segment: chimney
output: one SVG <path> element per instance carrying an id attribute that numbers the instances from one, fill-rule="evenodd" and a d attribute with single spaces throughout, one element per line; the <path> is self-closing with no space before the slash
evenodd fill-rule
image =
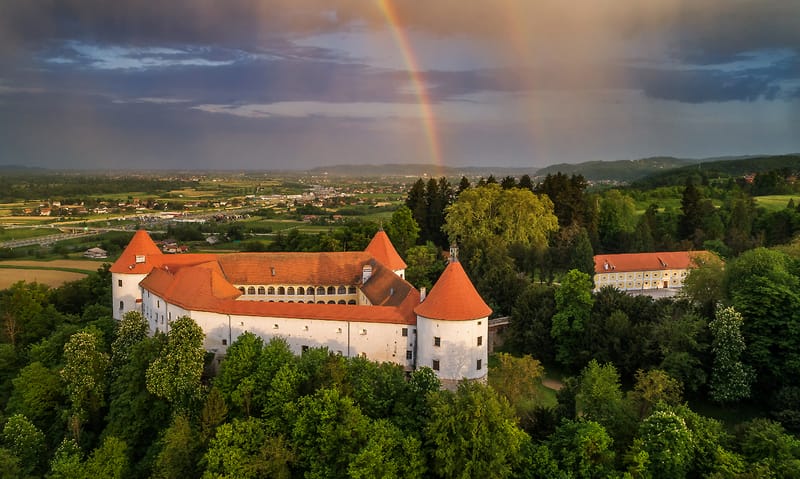
<path id="1" fill-rule="evenodd" d="M 362 284 L 366 283 L 370 278 L 372 274 L 372 266 L 368 264 L 365 264 L 362 269 Z"/>
<path id="2" fill-rule="evenodd" d="M 426 287 L 421 287 L 419 291 L 420 293 L 420 303 L 424 301 L 426 297 Z"/>

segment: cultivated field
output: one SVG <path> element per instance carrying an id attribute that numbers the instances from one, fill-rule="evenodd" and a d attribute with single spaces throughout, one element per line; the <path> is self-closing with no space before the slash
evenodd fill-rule
<path id="1" fill-rule="evenodd" d="M 66 269 L 81 270 L 89 272 L 94 272 L 101 267 L 104 261 L 96 261 L 79 259 L 75 260 L 69 259 L 61 259 L 57 260 L 45 261 L 23 260 L 16 260 L 0 261 L 0 266 L 4 267 L 13 266 L 19 266 L 25 269 L 32 269 L 32 268 L 45 270 L 52 269 Z"/>
<path id="2" fill-rule="evenodd" d="M 773 195 L 769 196 L 753 197 L 758 206 L 763 207 L 769 211 L 777 211 L 785 208 L 791 198 L 794 200 L 795 205 L 800 204 L 800 197 L 793 195 Z"/>
<path id="3" fill-rule="evenodd" d="M 49 270 L 22 269 L 0 268 L 0 290 L 8 288 L 13 284 L 19 281 L 36 282 L 47 285 L 52 287 L 56 287 L 68 282 L 78 280 L 86 276 L 85 274 L 72 272 Z"/>

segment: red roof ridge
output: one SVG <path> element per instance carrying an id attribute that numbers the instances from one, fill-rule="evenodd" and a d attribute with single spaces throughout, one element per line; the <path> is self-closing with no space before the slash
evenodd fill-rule
<path id="1" fill-rule="evenodd" d="M 447 320 L 472 320 L 487 317 L 491 314 L 492 310 L 483 300 L 468 277 L 462 266 L 457 260 L 450 263 L 434 285 L 424 301 L 413 309 L 416 314 L 430 319 Z"/>
<path id="2" fill-rule="evenodd" d="M 695 258 L 707 256 L 709 252 L 704 250 L 690 251 L 655 252 L 637 253 L 605 254 L 594 255 L 595 274 L 617 272 L 650 271 L 665 269 L 687 269 L 694 265 Z"/>
<path id="3" fill-rule="evenodd" d="M 365 250 L 381 263 L 394 271 L 404 269 L 408 266 L 399 255 L 385 231 L 381 229 L 375 235 Z"/>

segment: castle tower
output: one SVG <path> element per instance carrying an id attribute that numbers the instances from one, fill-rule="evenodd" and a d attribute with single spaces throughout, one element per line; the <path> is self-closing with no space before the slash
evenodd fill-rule
<path id="1" fill-rule="evenodd" d="M 381 263 L 390 269 L 401 278 L 404 279 L 404 273 L 407 266 L 394 247 L 385 231 L 381 229 L 375 235 L 365 250 Z"/>
<path id="2" fill-rule="evenodd" d="M 442 382 L 442 386 L 452 389 L 464 378 L 471 380 L 486 380 L 488 365 L 488 317 L 492 311 L 481 298 L 459 262 L 455 261 L 449 264 L 427 296 L 414 310 L 417 316 L 417 367 L 431 367 Z"/>
<path id="3" fill-rule="evenodd" d="M 153 241 L 145 230 L 138 230 L 117 261 L 111 266 L 110 271 L 112 275 L 112 306 L 114 319 L 120 320 L 125 313 L 139 308 L 141 301 L 141 292 L 139 284 L 155 266 L 153 259 L 160 258 L 163 254 Z"/>

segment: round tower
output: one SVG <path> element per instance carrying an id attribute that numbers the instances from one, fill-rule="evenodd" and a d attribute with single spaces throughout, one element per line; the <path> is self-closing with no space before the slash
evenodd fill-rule
<path id="1" fill-rule="evenodd" d="M 417 367 L 431 367 L 446 388 L 453 390 L 461 379 L 486 381 L 488 366 L 488 318 L 492 311 L 481 298 L 459 262 L 455 261 L 449 264 L 427 296 L 414 310 L 417 316 Z"/>
<path id="2" fill-rule="evenodd" d="M 125 313 L 129 311 L 140 309 L 141 305 L 141 291 L 139 284 L 151 271 L 155 265 L 153 259 L 163 254 L 145 230 L 138 230 L 116 262 L 111 266 L 110 270 L 112 277 L 112 306 L 114 319 L 120 320 Z"/>

